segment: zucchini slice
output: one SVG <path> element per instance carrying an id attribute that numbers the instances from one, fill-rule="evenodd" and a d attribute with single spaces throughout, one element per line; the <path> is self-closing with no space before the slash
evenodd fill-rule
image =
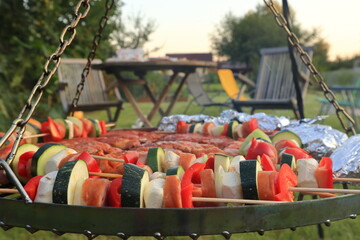
<path id="1" fill-rule="evenodd" d="M 293 141 L 300 147 L 302 147 L 302 141 L 300 137 L 295 133 L 289 130 L 285 129 L 285 130 L 280 131 L 273 135 L 271 138 L 272 143 L 275 144 L 279 141 L 282 140 L 289 140 Z"/>
<path id="2" fill-rule="evenodd" d="M 294 172 L 295 171 L 297 170 L 296 160 L 294 156 L 290 154 L 284 153 L 282 153 L 281 158 L 281 165 L 286 164 L 288 164 Z"/>
<path id="3" fill-rule="evenodd" d="M 159 171 L 157 172 L 161 172 L 163 171 L 162 164 L 165 160 L 165 151 L 160 147 L 154 147 L 149 149 L 147 157 L 147 164 L 153 171 L 154 172 Z"/>
<path id="4" fill-rule="evenodd" d="M 182 166 L 176 166 L 178 167 L 173 167 L 168 169 L 166 173 L 166 176 L 171 175 L 177 175 L 179 178 L 181 180 L 185 172 Z"/>
<path id="5" fill-rule="evenodd" d="M 59 144 L 53 143 L 47 143 L 42 146 L 37 150 L 32 159 L 31 166 L 31 172 L 32 176 L 41 176 L 45 175 L 45 167 L 49 159 L 66 147 L 67 146 Z"/>
<path id="6" fill-rule="evenodd" d="M 87 119 L 90 120 L 92 122 L 92 126 L 91 130 L 89 134 L 89 137 L 99 137 L 101 133 L 101 128 L 99 124 L 99 121 L 94 119 Z"/>
<path id="7" fill-rule="evenodd" d="M 18 169 L 18 165 L 20 156 L 24 153 L 27 152 L 31 151 L 35 151 L 36 152 L 39 148 L 39 147 L 33 144 L 28 143 L 26 144 L 20 145 L 15 155 L 11 164 L 11 167 L 18 179 L 23 183 L 25 183 L 27 180 L 24 178 L 19 176 Z"/>
<path id="8" fill-rule="evenodd" d="M 247 152 L 249 147 L 250 147 L 252 138 L 261 138 L 269 142 L 271 142 L 271 141 L 267 134 L 266 134 L 260 129 L 256 129 L 248 135 L 245 139 L 241 146 L 240 145 L 240 150 L 239 152 L 240 154 L 245 156 Z"/>
<path id="9" fill-rule="evenodd" d="M 83 125 L 82 121 L 75 117 L 69 116 L 68 115 L 67 120 L 68 120 L 70 121 L 77 126 L 78 126 L 80 132 L 82 133 L 83 131 Z"/>
<path id="10" fill-rule="evenodd" d="M 84 160 L 77 160 L 75 161 L 70 161 L 65 163 L 63 167 L 59 170 L 55 180 L 52 194 L 53 194 L 53 203 L 63 204 L 74 205 L 75 194 L 80 194 L 76 192 L 77 186 L 84 182 L 89 176 L 87 165 Z"/>
<path id="11" fill-rule="evenodd" d="M 26 125 L 26 130 L 29 134 L 30 135 L 36 135 L 41 133 L 41 131 L 38 127 L 33 124 L 28 122 Z M 25 141 L 28 143 L 35 144 L 41 142 L 42 142 L 42 137 L 32 137 L 34 138 L 30 138 Z"/>
<path id="12" fill-rule="evenodd" d="M 228 137 L 235 139 L 236 139 L 235 132 L 236 134 L 235 128 L 236 130 L 237 125 L 239 125 L 238 121 L 234 121 L 236 120 L 232 121 L 229 123 L 228 130 L 228 134 L 227 132 Z"/>
<path id="13" fill-rule="evenodd" d="M 122 179 L 121 196 L 121 201 L 122 207 L 127 207 L 144 208 L 144 187 L 148 184 L 149 180 L 149 176 L 148 172 L 144 169 L 140 167 L 130 163 L 126 163 L 124 166 L 124 174 Z"/>
<path id="14" fill-rule="evenodd" d="M 221 154 L 215 154 L 214 165 L 214 172 L 215 184 L 216 196 L 220 198 L 222 197 L 222 192 L 223 182 L 224 172 L 227 172 L 229 169 L 230 164 L 230 160 L 229 156 Z"/>
<path id="15" fill-rule="evenodd" d="M 242 186 L 243 195 L 244 199 L 250 199 L 259 200 L 258 188 L 258 184 L 257 179 L 258 171 L 262 171 L 260 164 L 257 160 L 248 160 L 244 161 L 239 161 L 241 188 Z"/>

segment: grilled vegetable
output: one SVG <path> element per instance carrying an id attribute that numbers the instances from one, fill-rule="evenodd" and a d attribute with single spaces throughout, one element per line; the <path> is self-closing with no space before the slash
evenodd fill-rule
<path id="1" fill-rule="evenodd" d="M 256 160 L 249 160 L 245 161 L 240 161 L 240 177 L 243 194 L 244 198 L 247 199 L 252 199 L 257 200 L 259 199 L 258 188 L 258 181 L 257 183 L 258 176 L 258 172 L 261 171 L 261 167 L 258 161 Z"/>
<path id="2" fill-rule="evenodd" d="M 163 171 L 162 167 L 162 163 L 164 162 L 165 157 L 165 153 L 162 147 L 155 147 L 149 149 L 147 157 L 147 164 L 153 171 L 154 172 L 158 171 L 161 172 Z"/>

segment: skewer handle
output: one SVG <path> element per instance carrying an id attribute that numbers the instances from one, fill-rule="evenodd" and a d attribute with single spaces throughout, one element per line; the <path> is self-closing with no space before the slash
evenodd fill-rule
<path id="1" fill-rule="evenodd" d="M 40 134 L 36 134 L 27 136 L 23 136 L 23 139 L 26 139 L 40 137 L 47 136 L 50 134 L 46 133 L 42 133 Z"/>
<path id="2" fill-rule="evenodd" d="M 358 178 L 333 178 L 333 181 L 340 182 L 360 182 L 360 179 Z"/>
<path id="3" fill-rule="evenodd" d="M 126 162 L 122 159 L 119 159 L 107 157 L 95 155 L 91 155 L 93 158 L 101 160 L 106 160 L 118 162 L 124 162 L 122 163 Z"/>
<path id="4" fill-rule="evenodd" d="M 291 191 L 298 192 L 318 192 L 335 193 L 352 194 L 360 194 L 360 190 L 348 189 L 340 189 L 322 188 L 313 188 L 293 187 L 289 187 L 290 192 Z"/>
<path id="5" fill-rule="evenodd" d="M 220 198 L 214 198 L 196 197 L 192 197 L 192 201 L 197 202 L 207 202 L 226 203 L 231 203 L 250 204 L 258 205 L 271 204 L 278 204 L 283 202 L 278 201 L 274 201 L 258 200 L 242 199 L 238 199 Z"/>
<path id="6" fill-rule="evenodd" d="M 98 176 L 108 178 L 117 178 L 123 176 L 120 174 L 106 173 L 90 172 L 89 171 L 89 175 L 96 176 Z"/>

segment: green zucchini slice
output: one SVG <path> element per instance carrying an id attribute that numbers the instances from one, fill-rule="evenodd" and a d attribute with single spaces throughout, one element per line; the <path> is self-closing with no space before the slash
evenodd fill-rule
<path id="1" fill-rule="evenodd" d="M 126 163 L 124 166 L 124 174 L 122 179 L 121 196 L 121 201 L 122 207 L 127 207 L 144 208 L 144 189 L 146 185 L 149 181 L 149 177 L 148 172 L 144 169 L 140 167 L 130 163 Z"/>
<path id="2" fill-rule="evenodd" d="M 49 159 L 57 153 L 61 151 L 63 149 L 67 147 L 64 145 L 53 143 L 47 143 L 42 146 L 37 150 L 32 159 L 31 166 L 31 172 L 32 176 L 41 176 L 45 175 L 45 167 Z"/>
<path id="3" fill-rule="evenodd" d="M 259 200 L 258 187 L 257 179 L 258 171 L 261 171 L 261 167 L 259 162 L 256 160 L 247 160 L 245 161 L 241 161 L 239 162 L 240 174 L 240 179 L 243 192 L 243 195 L 244 199 L 250 199 Z"/>
<path id="4" fill-rule="evenodd" d="M 74 197 L 76 193 L 76 189 L 80 180 L 80 184 L 84 182 L 89 176 L 87 165 L 84 160 L 78 160 L 74 161 L 70 161 L 65 163 L 63 167 L 59 170 L 54 183 L 53 192 L 53 203 L 63 204 L 74 205 Z"/>
<path id="5" fill-rule="evenodd" d="M 154 147 L 149 149 L 147 157 L 147 164 L 153 171 L 154 172 L 161 172 L 163 171 L 162 166 L 162 164 L 165 160 L 165 151 L 160 147 Z"/>

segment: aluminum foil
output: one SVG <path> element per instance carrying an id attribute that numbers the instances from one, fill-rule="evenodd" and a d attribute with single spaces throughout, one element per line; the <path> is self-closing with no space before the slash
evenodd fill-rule
<path id="1" fill-rule="evenodd" d="M 304 145 L 304 149 L 311 154 L 314 158 L 319 160 L 324 156 L 330 156 L 334 151 L 336 149 L 344 143 L 348 138 L 346 134 L 332 128 L 333 127 L 317 124 L 301 123 L 298 121 L 296 121 L 283 128 L 295 132 L 300 137 Z"/>
<path id="2" fill-rule="evenodd" d="M 194 115 L 190 116 L 186 115 L 173 115 L 162 118 L 162 119 L 158 128 L 159 130 L 168 131 L 175 131 L 177 122 L 181 120 L 185 121 L 189 123 L 194 122 L 213 122 L 217 125 L 223 125 L 235 119 L 241 122 L 249 121 L 252 118 L 256 118 L 259 123 L 259 127 L 263 130 L 269 132 L 282 128 L 290 123 L 289 118 L 285 117 L 278 117 L 270 115 L 263 113 L 258 113 L 251 115 L 244 113 L 240 113 L 236 111 L 232 110 L 226 110 L 221 113 L 219 117 L 214 117 L 206 115 Z"/>
<path id="3" fill-rule="evenodd" d="M 345 141 L 343 145 L 338 148 L 332 153 L 330 157 L 332 158 L 333 162 L 333 170 L 336 177 L 360 177 L 360 133 L 349 138 Z"/>

